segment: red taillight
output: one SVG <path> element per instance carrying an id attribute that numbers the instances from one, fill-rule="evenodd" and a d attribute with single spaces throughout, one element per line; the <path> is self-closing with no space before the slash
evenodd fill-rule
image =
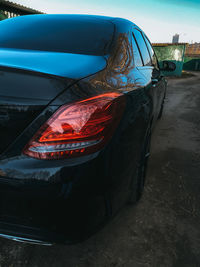
<path id="1" fill-rule="evenodd" d="M 25 147 L 23 153 L 29 156 L 40 159 L 54 159 L 71 158 L 95 152 L 103 147 L 111 137 L 121 117 L 123 110 L 124 110 L 125 100 L 123 95 L 119 93 L 108 93 L 100 95 L 70 104 L 61 106 L 53 115 L 39 130 Z"/>

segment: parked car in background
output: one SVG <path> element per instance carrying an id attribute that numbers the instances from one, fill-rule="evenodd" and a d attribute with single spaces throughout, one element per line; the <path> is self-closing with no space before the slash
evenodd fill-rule
<path id="1" fill-rule="evenodd" d="M 14 240 L 47 245 L 55 243 L 74 243 L 85 239 L 102 227 L 127 201 L 135 203 L 140 197 L 143 190 L 152 130 L 158 118 L 161 118 L 166 89 L 166 82 L 158 65 L 155 53 L 148 38 L 140 28 L 128 20 L 117 18 L 83 15 L 31 15 L 10 19 L 0 22 L 0 139 L 0 195 L 1 199 L 0 212 L 0 236 Z M 164 70 L 174 70 L 174 63 L 164 62 Z"/>

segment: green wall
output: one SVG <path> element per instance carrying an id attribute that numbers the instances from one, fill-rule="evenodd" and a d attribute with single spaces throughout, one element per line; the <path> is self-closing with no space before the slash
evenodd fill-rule
<path id="1" fill-rule="evenodd" d="M 159 46 L 158 45 L 154 46 L 154 49 L 158 59 L 160 67 L 162 68 L 162 61 L 171 61 L 175 63 L 176 65 L 176 70 L 173 72 L 165 72 L 164 75 L 167 76 L 180 76 L 182 72 L 183 66 L 184 57 L 185 49 L 185 44 L 175 45 L 171 45 L 172 44 L 168 45 Z"/>
<path id="2" fill-rule="evenodd" d="M 184 62 L 183 69 L 186 70 L 196 71 L 200 71 L 200 55 L 199 58 L 187 57 L 184 58 Z"/>

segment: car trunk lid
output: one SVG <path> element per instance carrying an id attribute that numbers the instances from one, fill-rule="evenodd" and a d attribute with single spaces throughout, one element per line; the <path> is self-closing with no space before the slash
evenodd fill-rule
<path id="1" fill-rule="evenodd" d="M 0 153 L 2 153 L 16 138 L 38 115 L 50 102 L 53 99 L 68 86 L 67 82 L 64 83 L 54 78 L 23 72 L 11 69 L 1 68 L 0 73 Z M 69 79 L 69 84 L 73 83 Z"/>
<path id="2" fill-rule="evenodd" d="M 53 52 L 34 50 L 0 48 L 0 66 L 5 66 L 25 70 L 34 71 L 42 73 L 54 75 L 67 78 L 76 79 L 80 79 L 98 72 L 102 70 L 106 67 L 106 58 L 103 56 L 88 55 L 82 54 L 77 54 L 58 52 Z"/>

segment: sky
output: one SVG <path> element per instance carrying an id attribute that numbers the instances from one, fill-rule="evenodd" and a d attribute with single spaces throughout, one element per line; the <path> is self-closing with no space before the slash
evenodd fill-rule
<path id="1" fill-rule="evenodd" d="M 189 43 L 200 42 L 200 0 L 11 0 L 14 2 L 39 10 L 46 13 L 55 14 L 92 14 L 126 18 L 138 25 L 147 35 L 152 42 L 172 42 L 172 36 L 177 33 L 180 34 L 179 42 L 187 42 Z"/>

